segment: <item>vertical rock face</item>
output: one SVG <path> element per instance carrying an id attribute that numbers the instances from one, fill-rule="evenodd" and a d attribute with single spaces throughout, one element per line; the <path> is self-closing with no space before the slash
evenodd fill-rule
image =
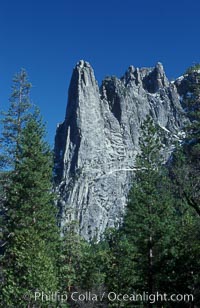
<path id="1" fill-rule="evenodd" d="M 69 220 L 76 220 L 79 225 L 79 232 L 88 240 L 95 236 L 99 237 L 107 227 L 117 227 L 122 221 L 134 167 L 135 158 L 139 150 L 138 141 L 141 123 L 149 113 L 166 135 L 177 135 L 181 129 L 184 118 L 175 84 L 170 84 L 165 75 L 162 64 L 158 63 L 155 68 L 136 69 L 131 65 L 122 78 L 110 77 L 104 79 L 99 89 L 92 67 L 86 62 L 80 61 L 74 69 L 69 89 L 68 101 L 65 120 L 57 129 L 55 141 L 55 179 L 57 190 L 59 194 L 60 223 L 62 228 Z M 170 152 L 170 148 L 166 147 L 166 158 Z"/>

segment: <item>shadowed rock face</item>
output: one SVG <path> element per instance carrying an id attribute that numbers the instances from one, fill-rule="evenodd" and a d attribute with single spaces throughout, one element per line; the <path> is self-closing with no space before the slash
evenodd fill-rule
<path id="1" fill-rule="evenodd" d="M 132 65 L 121 79 L 114 77 L 106 77 L 99 89 L 92 67 L 86 62 L 80 61 L 74 69 L 70 83 L 66 116 L 64 122 L 58 126 L 55 139 L 55 179 L 57 190 L 59 194 L 60 223 L 62 228 L 70 220 L 76 220 L 79 225 L 79 232 L 88 240 L 95 236 L 99 237 L 104 231 L 106 227 L 118 227 L 122 220 L 125 208 L 132 175 L 134 171 L 134 161 L 139 150 L 138 141 L 140 134 L 140 125 L 149 113 L 158 125 L 160 125 L 165 135 L 177 135 L 181 130 L 184 119 L 182 108 L 179 101 L 179 96 L 175 85 L 170 83 L 165 75 L 162 64 L 158 63 L 155 68 L 149 68 L 135 69 Z M 170 146 L 167 146 L 165 155 L 167 159 L 170 153 Z"/>

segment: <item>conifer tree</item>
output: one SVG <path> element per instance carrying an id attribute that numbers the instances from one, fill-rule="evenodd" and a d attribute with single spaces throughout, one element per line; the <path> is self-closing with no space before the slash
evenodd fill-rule
<path id="1" fill-rule="evenodd" d="M 179 294 L 192 294 L 194 298 L 193 305 L 198 307 L 200 303 L 200 275 L 199 277 L 200 269 L 200 242 L 199 244 L 200 230 L 199 217 L 195 210 L 191 207 L 183 200 L 176 200 L 179 202 L 178 207 L 178 220 L 177 227 L 178 231 L 176 234 L 176 254 L 174 257 L 173 268 L 170 274 L 170 286 L 174 293 Z M 171 307 L 189 307 L 190 304 L 193 308 L 192 303 L 177 303 Z"/>
<path id="2" fill-rule="evenodd" d="M 71 220 L 66 226 L 61 241 L 60 266 L 60 283 L 63 291 L 71 292 L 78 288 L 87 290 L 93 287 L 96 283 L 99 277 L 97 277 L 95 264 L 98 254 L 98 250 L 94 251 L 95 243 L 89 243 L 78 234 L 77 222 Z"/>
<path id="3" fill-rule="evenodd" d="M 175 210 L 172 196 L 170 192 L 170 185 L 166 173 L 163 168 L 163 163 L 161 153 L 162 147 L 159 135 L 159 129 L 153 123 L 151 118 L 147 117 L 142 126 L 142 135 L 140 139 L 140 147 L 141 151 L 137 158 L 136 165 L 138 169 L 133 180 L 133 185 L 130 192 L 126 215 L 125 216 L 123 229 L 129 242 L 135 248 L 135 269 L 137 276 L 137 281 L 132 287 L 140 292 L 144 291 L 150 294 L 154 293 L 158 288 L 162 290 L 162 283 L 167 281 L 168 278 L 160 275 L 160 269 L 159 265 L 168 266 L 173 258 L 171 246 L 172 240 L 174 244 L 175 226 Z M 148 307 L 153 306 L 149 302 Z"/>
<path id="4" fill-rule="evenodd" d="M 56 264 L 58 257 L 58 230 L 56 224 L 56 212 L 54 204 L 54 197 L 52 193 L 52 154 L 47 144 L 44 140 L 44 136 L 45 130 L 38 112 L 34 112 L 27 120 L 26 125 L 21 129 L 17 144 L 18 149 L 15 170 L 10 176 L 10 184 L 6 192 L 5 209 L 6 207 L 5 221 L 4 244 L 5 250 L 2 259 L 3 274 L 2 287 L 2 302 L 5 306 L 12 307 L 34 307 L 34 292 L 40 290 L 44 292 L 52 292 L 57 290 L 57 268 Z M 30 293 L 30 301 L 23 297 L 25 293 Z M 48 303 L 39 303 L 45 307 Z"/>
<path id="5" fill-rule="evenodd" d="M 98 243 L 94 240 L 89 243 L 78 234 L 77 221 L 70 221 L 65 227 L 63 231 L 63 235 L 61 239 L 61 248 L 59 262 L 59 282 L 62 293 L 68 293 L 69 303 L 70 307 L 74 305 L 74 302 L 71 298 L 71 294 L 74 292 L 78 292 L 80 294 L 88 292 L 94 293 L 99 299 L 104 291 L 105 271 L 107 264 L 108 259 L 107 250 Z M 76 300 L 77 307 L 88 307 L 92 302 L 84 302 Z M 102 303 L 97 303 L 95 300 L 95 305 L 100 304 L 100 308 Z"/>
<path id="6" fill-rule="evenodd" d="M 9 100 L 10 104 L 7 112 L 1 112 L 2 116 L 1 124 L 3 125 L 2 134 L 0 140 L 0 145 L 1 149 L 0 154 L 0 165 L 1 169 L 6 170 L 13 170 L 18 159 L 20 134 L 23 128 L 31 113 L 30 111 L 32 106 L 30 99 L 30 91 L 32 86 L 28 79 L 27 72 L 23 69 L 21 69 L 20 72 L 15 75 L 13 79 L 12 92 Z"/>
<path id="7" fill-rule="evenodd" d="M 136 251 L 135 248 L 128 239 L 125 233 L 121 230 L 109 229 L 105 234 L 104 239 L 101 244 L 104 252 L 104 270 L 106 274 L 105 280 L 106 292 L 114 292 L 117 294 L 132 294 L 135 284 L 137 280 L 137 274 L 135 270 L 135 255 Z M 115 300 L 109 302 L 109 307 L 121 307 L 119 301 Z M 126 307 L 125 303 L 123 303 L 124 307 Z"/>
<path id="8" fill-rule="evenodd" d="M 176 273 L 176 277 L 173 277 L 171 283 L 174 287 L 174 289 L 184 290 L 185 293 L 193 293 L 195 296 L 195 301 L 198 306 L 200 301 L 198 294 L 200 289 L 200 278 L 199 274 L 200 270 L 200 265 L 199 261 L 200 257 L 199 235 L 200 199 L 200 120 L 200 65 L 198 64 L 191 67 L 186 71 L 185 78 L 185 85 L 186 91 L 183 96 L 183 103 L 186 113 L 190 120 L 190 123 L 185 126 L 185 137 L 180 145 L 176 149 L 173 154 L 170 166 L 170 172 L 176 194 L 179 201 L 179 216 L 178 253 L 174 273 Z"/>
<path id="9" fill-rule="evenodd" d="M 0 251 L 3 251 L 4 247 L 4 243 L 2 237 L 3 232 L 4 234 L 4 227 L 5 223 L 4 221 L 6 210 L 7 210 L 4 205 L 6 197 L 7 190 L 11 182 L 11 174 L 15 172 L 15 168 L 18 160 L 18 155 L 20 150 L 19 143 L 21 132 L 30 116 L 31 112 L 32 105 L 30 100 L 30 96 L 31 84 L 28 80 L 27 74 L 25 70 L 21 68 L 20 72 L 15 75 L 13 79 L 12 92 L 9 101 L 9 107 L 7 112 L 1 112 L 2 117 L 0 122 L 2 127 L 2 132 L 0 138 L 0 190 L 1 188 L 0 203 L 1 220 L 0 224 L 1 226 L 0 245 Z"/>
<path id="10" fill-rule="evenodd" d="M 61 240 L 60 265 L 60 284 L 63 292 L 70 292 L 74 291 L 76 287 L 80 286 L 81 283 L 80 278 L 81 273 L 83 273 L 83 256 L 84 246 L 88 244 L 80 237 L 77 231 L 77 225 L 75 221 L 72 221 L 66 226 L 64 232 L 63 236 Z"/>

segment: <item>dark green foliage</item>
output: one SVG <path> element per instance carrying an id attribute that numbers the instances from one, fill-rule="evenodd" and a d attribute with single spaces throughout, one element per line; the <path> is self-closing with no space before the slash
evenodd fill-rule
<path id="1" fill-rule="evenodd" d="M 2 126 L 2 132 L 0 138 L 0 170 L 1 174 L 0 179 L 0 188 L 1 192 L 0 199 L 1 225 L 1 231 L 4 232 L 4 228 L 5 224 L 4 220 L 5 218 L 6 209 L 4 205 L 8 188 L 9 188 L 11 181 L 11 177 L 14 173 L 20 150 L 20 139 L 21 133 L 26 124 L 27 121 L 31 115 L 30 111 L 32 107 L 30 100 L 30 93 L 31 85 L 29 81 L 25 70 L 21 68 L 21 71 L 17 74 L 15 76 L 13 80 L 12 91 L 9 102 L 10 104 L 7 112 L 1 112 L 2 117 L 0 122 Z M 4 244 L 1 237 L 1 251 L 3 250 Z"/>
<path id="2" fill-rule="evenodd" d="M 137 158 L 137 170 L 133 179 L 133 185 L 129 195 L 129 201 L 127 206 L 127 210 L 122 227 L 118 230 L 112 231 L 105 236 L 104 249 L 107 253 L 108 259 L 106 266 L 106 277 L 105 281 L 108 292 L 113 291 L 117 293 L 127 294 L 147 292 L 150 294 L 157 292 L 170 294 L 196 294 L 195 302 L 198 303 L 199 281 L 199 253 L 200 253 L 198 241 L 199 235 L 199 223 L 197 215 L 177 193 L 169 179 L 168 172 L 163 163 L 161 156 L 163 149 L 161 144 L 158 130 L 151 119 L 147 118 L 142 127 L 143 132 L 140 142 L 141 152 Z M 153 305 L 149 302 L 136 302 L 134 307 L 190 307 L 191 303 L 178 302 L 172 303 L 157 303 Z M 110 307 L 133 307 L 133 303 L 124 301 L 108 303 Z"/>
<path id="3" fill-rule="evenodd" d="M 10 104 L 9 108 L 7 112 L 0 112 L 3 116 L 1 123 L 3 124 L 3 128 L 2 135 L 0 139 L 0 145 L 1 149 L 0 156 L 0 167 L 4 169 L 13 169 L 18 158 L 20 137 L 22 130 L 30 116 L 30 110 L 32 106 L 30 99 L 30 93 L 31 85 L 28 79 L 26 71 L 23 69 L 17 74 L 16 74 L 13 80 L 12 93 L 10 97 Z"/>
<path id="4" fill-rule="evenodd" d="M 148 116 L 142 127 L 143 133 L 140 142 L 141 151 L 137 158 L 136 166 L 137 170 L 133 179 L 133 185 L 129 196 L 129 200 L 126 213 L 123 224 L 119 230 L 111 230 L 106 233 L 103 241 L 99 244 L 107 257 L 105 264 L 105 269 L 106 273 L 105 282 L 107 292 L 116 292 L 116 294 L 129 294 L 147 292 L 150 294 L 158 290 L 163 290 L 163 282 L 166 286 L 169 282 L 169 277 L 160 274 L 160 266 L 168 269 L 168 273 L 174 269 L 172 261 L 175 251 L 171 245 L 171 243 L 176 233 L 176 213 L 174 205 L 174 199 L 170 190 L 171 186 L 166 171 L 163 167 L 160 152 L 162 148 L 159 135 L 159 131 Z M 108 303 L 109 307 L 133 307 L 133 303 L 124 301 L 120 302 L 115 301 Z M 145 307 L 144 303 L 139 302 L 134 304 L 138 307 Z"/>
<path id="5" fill-rule="evenodd" d="M 172 257 L 171 243 L 175 233 L 175 214 L 174 201 L 170 189 L 170 185 L 166 171 L 162 166 L 161 156 L 160 152 L 162 148 L 157 129 L 150 118 L 147 118 L 142 127 L 142 136 L 140 140 L 141 153 L 138 157 L 137 162 L 137 166 L 138 170 L 135 175 L 133 186 L 130 193 L 128 205 L 123 228 L 128 240 L 135 249 L 136 256 L 135 259 L 135 268 L 137 273 L 138 279 L 133 287 L 139 291 L 147 291 L 151 294 L 162 287 L 162 277 L 160 277 L 160 270 L 159 265 L 167 266 L 166 255 Z M 166 282 L 167 277 L 163 278 Z"/>
<path id="6" fill-rule="evenodd" d="M 5 254 L 2 261 L 3 267 L 3 280 L 4 278 L 2 289 L 2 304 L 6 307 L 27 307 L 28 303 L 32 308 L 37 303 L 39 307 L 40 302 L 35 301 L 34 295 L 37 290 L 48 293 L 50 289 L 54 293 L 57 289 L 57 282 L 55 266 L 49 253 L 46 243 L 36 232 L 33 226 L 15 231 L 15 233 L 10 236 Z M 30 298 L 23 298 L 25 294 L 30 294 Z M 43 303 L 43 307 L 47 307 L 47 303 Z"/>
<path id="7" fill-rule="evenodd" d="M 174 190 L 179 201 L 179 214 L 180 214 L 178 222 L 179 233 L 177 238 L 178 240 L 178 257 L 175 261 L 175 267 L 174 276 L 171 283 L 176 291 L 181 289 L 185 292 L 192 292 L 195 296 L 195 301 L 198 307 L 200 300 L 199 296 L 200 284 L 200 265 L 199 261 L 200 257 L 199 235 L 200 199 L 200 125 L 200 70 L 199 72 L 200 66 L 199 64 L 189 68 L 186 73 L 187 87 L 187 92 L 183 98 L 183 104 L 191 122 L 185 128 L 186 135 L 181 145 L 177 147 L 172 156 L 170 167 L 170 173 L 174 186 Z"/>
<path id="8" fill-rule="evenodd" d="M 61 241 L 61 249 L 59 265 L 60 270 L 59 273 L 59 284 L 62 292 L 67 292 L 69 300 L 69 305 L 75 305 L 74 301 L 70 299 L 73 292 L 77 292 L 81 294 L 85 292 L 92 292 L 95 294 L 101 294 L 105 278 L 105 265 L 107 256 L 105 250 L 101 246 L 94 242 L 89 243 L 79 236 L 77 232 L 77 226 L 76 222 L 72 222 L 67 225 Z M 83 307 L 83 303 L 79 302 L 80 307 Z"/>
<path id="9" fill-rule="evenodd" d="M 171 282 L 170 280 L 171 288 L 173 289 L 178 293 L 193 294 L 195 298 L 195 302 L 198 306 L 200 302 L 199 292 L 200 290 L 200 279 L 199 275 L 200 271 L 200 246 L 199 242 L 200 230 L 199 218 L 196 212 L 190 207 L 186 204 L 184 205 L 182 204 L 180 219 L 178 222 L 178 229 L 179 231 L 176 236 L 177 241 L 177 245 L 176 249 L 178 253 L 177 254 L 174 260 L 174 268 L 173 275 L 171 275 Z M 177 307 L 189 307 L 186 305 L 181 305 Z"/>
<path id="10" fill-rule="evenodd" d="M 14 173 L 12 174 L 11 183 L 7 192 L 5 205 L 7 209 L 6 216 L 6 231 L 4 235 L 5 248 L 5 252 L 2 259 L 4 283 L 2 289 L 5 303 L 11 303 L 17 306 L 17 304 L 25 305 L 23 298 L 24 291 L 29 292 L 33 295 L 36 290 L 49 291 L 56 291 L 57 285 L 57 274 L 56 263 L 57 259 L 58 231 L 56 225 L 56 214 L 51 191 L 52 156 L 47 144 L 43 141 L 44 129 L 40 119 L 34 115 L 28 121 L 26 126 L 21 133 L 20 142 L 20 151 Z"/>
<path id="11" fill-rule="evenodd" d="M 125 233 L 120 230 L 115 230 L 111 229 L 106 232 L 104 240 L 104 253 L 107 257 L 105 264 L 105 268 L 106 274 L 105 281 L 106 289 L 107 293 L 111 292 L 115 292 L 117 294 L 131 294 L 133 291 L 133 286 L 135 286 L 137 279 L 137 273 L 135 270 L 135 263 L 136 251 L 134 246 L 130 242 L 127 237 Z M 117 307 L 117 301 L 108 304 L 111 307 Z"/>
<path id="12" fill-rule="evenodd" d="M 199 146 L 199 99 L 200 95 L 199 76 L 199 68 L 195 67 L 189 72 L 190 92 L 185 97 L 184 101 L 191 123 L 187 126 L 185 143 L 174 152 L 170 173 L 174 181 L 174 187 L 170 182 L 166 168 L 164 168 L 161 154 L 163 150 L 161 145 L 158 128 L 153 125 L 153 121 L 148 117 L 142 127 L 143 134 L 140 140 L 141 153 L 138 155 L 136 165 L 138 169 L 135 174 L 123 226 L 114 238 L 118 240 L 109 247 L 113 246 L 111 259 L 123 260 L 125 265 L 129 260 L 129 268 L 133 269 L 133 275 L 136 281 L 127 279 L 126 290 L 132 289 L 139 292 L 146 291 L 150 294 L 157 291 L 171 293 L 186 293 L 195 295 L 195 303 L 199 303 L 200 280 L 199 276 L 200 268 L 199 257 L 200 253 L 199 238 L 199 217 L 200 213 L 199 202 L 200 183 L 199 178 L 200 171 L 199 166 L 200 157 Z M 190 307 L 190 303 L 170 303 L 165 307 Z M 122 237 L 127 244 L 128 249 L 124 248 L 124 256 L 120 253 L 121 241 Z M 122 274 L 119 280 L 120 284 L 127 276 Z M 122 269 L 122 264 L 116 274 L 113 283 Z M 128 303 L 123 304 L 128 307 Z"/>
<path id="13" fill-rule="evenodd" d="M 82 278 L 85 274 L 84 268 L 85 254 L 87 250 L 88 243 L 83 240 L 78 234 L 75 222 L 70 222 L 65 231 L 62 239 L 60 259 L 60 284 L 63 291 L 71 292 L 73 290 L 78 286 L 80 286 Z"/>

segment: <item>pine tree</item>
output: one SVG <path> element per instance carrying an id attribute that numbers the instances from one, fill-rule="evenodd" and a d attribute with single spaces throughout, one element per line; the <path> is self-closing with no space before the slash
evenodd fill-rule
<path id="1" fill-rule="evenodd" d="M 0 225 L 1 229 L 0 244 L 0 251 L 2 252 L 4 248 L 4 243 L 2 237 L 4 230 L 6 209 L 4 205 L 6 197 L 7 190 L 11 182 L 11 174 L 15 172 L 15 168 L 17 163 L 20 149 L 19 146 L 19 142 L 22 130 L 24 127 L 31 114 L 32 105 L 30 100 L 30 96 L 31 84 L 28 80 L 27 72 L 22 68 L 21 71 L 15 75 L 13 79 L 12 92 L 9 101 L 9 107 L 7 112 L 1 112 L 2 117 L 0 122 L 2 126 L 2 131 L 0 139 L 0 190 L 1 188 L 0 203 L 1 220 Z"/>
<path id="2" fill-rule="evenodd" d="M 9 304 L 12 307 L 27 307 L 27 303 L 23 297 L 25 291 L 31 293 L 33 297 L 35 291 L 39 290 L 52 292 L 57 290 L 57 269 L 56 264 L 58 256 L 57 254 L 58 246 L 58 232 L 56 224 L 56 212 L 54 204 L 54 197 L 51 191 L 52 165 L 52 154 L 47 144 L 44 140 L 44 127 L 39 115 L 35 112 L 28 120 L 25 127 L 21 130 L 18 145 L 17 164 L 15 164 L 15 171 L 11 176 L 11 183 L 7 189 L 5 207 L 7 208 L 6 215 L 6 231 L 4 235 L 5 251 L 2 259 L 3 269 L 3 284 L 2 288 L 3 302 L 5 306 Z M 30 302 L 28 307 L 33 307 Z M 47 304 L 43 303 L 44 308 Z"/>
<path id="3" fill-rule="evenodd" d="M 194 305 L 199 306 L 200 302 L 200 275 L 199 277 L 200 269 L 200 245 L 199 241 L 200 231 L 199 219 L 198 215 L 195 210 L 182 200 L 179 200 L 178 208 L 179 212 L 179 217 L 178 221 L 177 226 L 178 231 L 176 235 L 176 254 L 174 259 L 173 268 L 170 274 L 170 285 L 172 290 L 177 294 L 193 294 L 194 298 Z M 171 307 L 191 307 L 186 303 L 177 303 Z"/>
<path id="4" fill-rule="evenodd" d="M 200 265 L 198 260 L 200 259 L 199 232 L 199 227 L 200 205 L 199 201 L 200 195 L 200 112 L 200 65 L 198 64 L 191 67 L 186 71 L 185 78 L 185 85 L 186 91 L 183 96 L 183 103 L 186 113 L 190 120 L 190 123 L 185 126 L 185 137 L 180 144 L 173 153 L 170 167 L 170 172 L 174 187 L 178 200 L 179 219 L 178 250 L 178 258 L 176 259 L 176 263 L 174 273 L 176 273 L 176 277 L 173 277 L 171 283 L 174 287 L 174 289 L 182 290 L 186 293 L 191 293 L 196 294 L 195 301 L 198 306 L 200 300 L 198 295 L 200 288 L 200 278 L 199 274 L 200 270 Z"/>
<path id="5" fill-rule="evenodd" d="M 3 116 L 1 123 L 3 127 L 2 135 L 0 139 L 1 152 L 0 153 L 0 165 L 1 169 L 6 170 L 13 170 L 18 159 L 20 135 L 23 128 L 25 124 L 29 118 L 32 105 L 30 100 L 30 96 L 31 84 L 28 80 L 27 72 L 22 68 L 21 71 L 15 75 L 13 79 L 12 92 L 9 100 L 10 104 L 9 108 L 7 112 L 0 112 Z"/>
<path id="6" fill-rule="evenodd" d="M 101 244 L 96 242 L 95 239 L 91 242 L 88 242 L 84 239 L 78 234 L 77 223 L 76 221 L 72 221 L 68 223 L 63 231 L 64 233 L 61 240 L 61 249 L 59 261 L 59 278 L 61 290 L 62 293 L 67 293 L 69 300 L 68 302 L 70 306 L 74 306 L 74 302 L 71 298 L 71 293 L 76 292 L 82 294 L 88 291 L 100 297 L 104 291 L 104 284 L 106 272 L 105 270 L 108 260 L 107 251 L 103 248 Z M 76 301 L 77 307 L 87 307 L 91 305 L 91 301 L 88 302 Z M 95 300 L 95 307 L 101 307 L 102 303 L 97 303 Z"/>
<path id="7" fill-rule="evenodd" d="M 114 292 L 117 294 L 133 294 L 133 288 L 137 280 L 137 274 L 135 270 L 135 248 L 128 240 L 126 234 L 120 230 L 110 229 L 105 232 L 104 239 L 100 244 L 104 253 L 104 270 L 106 274 L 105 280 L 106 292 Z M 110 301 L 109 307 L 126 307 L 126 303 L 121 303 L 117 301 Z"/>
<path id="8" fill-rule="evenodd" d="M 60 283 L 62 290 L 69 293 L 75 289 L 79 285 L 80 287 L 80 282 L 78 276 L 82 270 L 83 254 L 82 255 L 83 250 L 83 246 L 86 244 L 82 238 L 78 235 L 76 222 L 72 221 L 66 227 L 62 238 L 60 258 Z"/>
<path id="9" fill-rule="evenodd" d="M 129 242 L 135 248 L 135 269 L 137 277 L 137 281 L 133 287 L 140 293 L 144 291 L 151 294 L 158 290 L 162 289 L 162 282 L 166 285 L 167 277 L 163 277 L 160 273 L 160 265 L 167 266 L 172 262 L 173 254 L 171 245 L 173 239 L 174 244 L 175 226 L 175 210 L 172 196 L 170 192 L 170 184 L 163 166 L 163 162 L 161 156 L 162 145 L 159 136 L 159 129 L 153 123 L 151 118 L 147 117 L 142 126 L 142 135 L 140 139 L 140 147 L 141 151 L 137 158 L 136 164 L 137 170 L 133 181 L 133 185 L 130 192 L 126 215 L 125 216 L 123 229 Z M 147 306 L 152 307 L 151 302 Z"/>
<path id="10" fill-rule="evenodd" d="M 65 228 L 63 236 L 61 240 L 60 267 L 60 283 L 63 291 L 71 292 L 75 290 L 80 289 L 88 290 L 94 286 L 98 278 L 96 278 L 96 271 L 95 264 L 98 253 L 96 249 L 96 252 L 95 256 L 93 252 L 95 245 L 94 243 L 89 243 L 78 234 L 77 225 L 76 221 L 71 221 Z"/>

